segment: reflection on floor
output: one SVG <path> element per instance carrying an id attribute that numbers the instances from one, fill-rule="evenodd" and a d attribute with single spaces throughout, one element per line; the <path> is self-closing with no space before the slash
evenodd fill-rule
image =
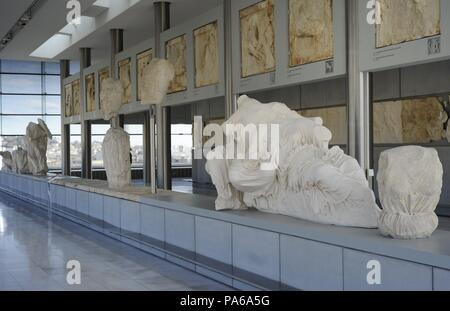
<path id="1" fill-rule="evenodd" d="M 230 288 L 175 265 L 126 245 L 83 227 L 55 216 L 49 218 L 43 213 L 33 211 L 31 206 L 0 193 L 0 290 L 58 290 L 71 291 L 83 290 L 102 291 L 106 290 L 135 291 L 168 290 L 172 291 L 209 290 L 230 290 Z M 81 285 L 68 285 L 66 279 L 68 271 L 65 266 L 69 260 L 78 260 L 81 265 Z"/>

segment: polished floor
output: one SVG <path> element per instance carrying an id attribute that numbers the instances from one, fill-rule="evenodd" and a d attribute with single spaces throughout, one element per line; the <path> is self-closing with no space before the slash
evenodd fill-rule
<path id="1" fill-rule="evenodd" d="M 45 213 L 33 211 L 27 204 L 0 193 L 0 290 L 53 291 L 105 291 L 109 290 L 124 291 L 158 291 L 231 290 L 230 288 L 190 271 L 143 252 L 83 227 L 55 216 L 48 217 Z M 66 280 L 69 270 L 65 267 L 70 260 L 77 260 L 81 267 L 80 271 L 81 285 L 69 285 Z"/>

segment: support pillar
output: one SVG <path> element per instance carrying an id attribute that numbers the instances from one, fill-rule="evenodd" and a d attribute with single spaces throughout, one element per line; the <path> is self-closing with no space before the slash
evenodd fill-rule
<path id="1" fill-rule="evenodd" d="M 63 84 L 64 79 L 70 76 L 70 60 L 60 60 L 60 68 L 61 90 L 61 169 L 62 175 L 69 176 L 70 174 L 70 125 L 64 124 L 65 103 L 64 92 L 64 82 Z"/>
<path id="2" fill-rule="evenodd" d="M 116 55 L 123 51 L 123 29 L 110 29 L 110 40 L 111 44 L 110 53 L 110 76 L 114 79 L 118 79 L 118 71 L 116 65 Z M 121 124 L 119 116 L 111 119 L 111 127 L 116 128 L 121 127 L 120 122 Z"/>
<path id="3" fill-rule="evenodd" d="M 370 161 L 371 153 L 371 137 L 370 132 L 371 122 L 370 99 L 370 73 L 361 71 L 359 64 L 359 31 L 358 8 L 358 0 L 347 0 L 347 13 L 348 63 L 348 97 L 349 101 L 348 108 L 348 123 L 349 127 L 348 134 L 348 150 L 349 154 L 357 159 L 361 166 L 365 171 L 371 185 L 373 184 L 373 172 Z"/>
<path id="4" fill-rule="evenodd" d="M 80 91 L 81 97 L 80 101 L 81 105 L 81 130 L 82 138 L 81 136 L 82 144 L 82 166 L 81 177 L 87 179 L 92 179 L 92 171 L 91 140 L 91 121 L 85 120 L 86 109 L 85 82 L 83 75 L 83 71 L 91 65 L 91 48 L 80 48 Z"/>
<path id="5" fill-rule="evenodd" d="M 156 186 L 166 190 L 170 190 L 172 186 L 171 183 L 171 152 L 170 107 L 154 106 L 150 116 L 150 122 L 151 137 L 154 137 L 154 127 L 151 126 L 151 123 L 156 121 L 157 131 L 157 139 L 156 146 L 151 146 L 152 152 L 157 151 L 157 171 L 157 185 L 152 185 L 154 191 L 156 192 Z M 170 28 L 170 2 L 154 2 L 155 22 L 155 57 L 164 58 L 166 55 L 160 55 L 160 47 L 161 45 L 160 34 L 164 31 Z M 152 166 L 152 170 L 156 167 Z"/>
<path id="6" fill-rule="evenodd" d="M 224 18 L 225 38 L 224 42 L 225 46 L 225 107 L 225 116 L 227 120 L 237 109 L 237 95 L 234 93 L 233 86 L 232 55 L 232 27 L 231 4 L 232 0 L 223 0 L 224 12 Z"/>

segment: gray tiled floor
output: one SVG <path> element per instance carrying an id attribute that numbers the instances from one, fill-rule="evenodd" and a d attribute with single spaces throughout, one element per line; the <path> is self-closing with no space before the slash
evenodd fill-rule
<path id="1" fill-rule="evenodd" d="M 200 290 L 230 290 L 230 288 L 195 273 L 133 248 L 83 227 L 57 217 L 46 218 L 44 214 L 33 212 L 30 206 L 0 194 L 0 290 L 85 290 L 102 291 L 109 290 L 130 291 L 169 290 L 177 291 Z M 68 285 L 66 281 L 67 271 L 65 267 L 68 260 L 78 260 L 81 265 L 81 285 Z"/>

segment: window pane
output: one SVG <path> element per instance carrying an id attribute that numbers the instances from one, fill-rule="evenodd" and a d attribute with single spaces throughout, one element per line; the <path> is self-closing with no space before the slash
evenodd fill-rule
<path id="1" fill-rule="evenodd" d="M 59 136 L 53 136 L 53 139 L 48 141 L 47 158 L 48 167 L 52 170 L 61 169 L 61 137 Z"/>
<path id="2" fill-rule="evenodd" d="M 42 94 L 42 87 L 41 76 L 33 75 L 17 75 L 1 74 L 1 81 L 2 93 L 30 94 Z"/>
<path id="3" fill-rule="evenodd" d="M 130 141 L 132 160 L 132 167 L 137 168 L 142 168 L 144 163 L 143 141 L 143 135 L 131 135 L 130 137 Z"/>
<path id="4" fill-rule="evenodd" d="M 1 65 L 2 72 L 15 73 L 35 73 L 37 74 L 41 73 L 41 62 L 24 61 L 6 60 L 2 60 Z"/>
<path id="5" fill-rule="evenodd" d="M 60 64 L 56 62 L 48 62 L 46 63 L 45 64 L 45 73 L 48 74 L 60 74 Z"/>
<path id="6" fill-rule="evenodd" d="M 81 125 L 79 124 L 73 124 L 71 125 L 70 126 L 70 134 L 73 135 L 81 135 Z"/>
<path id="7" fill-rule="evenodd" d="M 12 136 L 4 137 L 6 136 L 2 137 L 1 138 L 1 147 L 2 151 L 8 151 L 12 152 L 13 150 L 17 149 L 17 146 L 22 146 L 22 136 Z"/>
<path id="8" fill-rule="evenodd" d="M 125 131 L 129 134 L 131 135 L 136 134 L 142 135 L 143 133 L 143 125 L 141 125 L 125 124 Z"/>
<path id="9" fill-rule="evenodd" d="M 59 94 L 61 93 L 60 84 L 60 77 L 58 76 L 45 76 L 45 88 L 47 89 L 44 91 L 48 94 Z"/>
<path id="10" fill-rule="evenodd" d="M 61 120 L 60 116 L 46 116 L 45 119 L 47 125 L 52 135 L 61 135 Z"/>
<path id="11" fill-rule="evenodd" d="M 81 153 L 82 155 L 81 149 L 82 151 L 81 144 L 81 136 L 77 136 L 73 135 L 70 139 L 70 164 L 72 169 L 80 169 L 82 160 Z"/>
<path id="12" fill-rule="evenodd" d="M 186 134 L 191 135 L 192 133 L 192 125 L 190 124 L 177 124 L 175 125 L 171 125 L 171 133 L 174 134 Z"/>
<path id="13" fill-rule="evenodd" d="M 171 135 L 172 153 L 172 166 L 192 166 L 192 135 Z"/>
<path id="14" fill-rule="evenodd" d="M 42 114 L 42 100 L 41 96 L 19 95 L 2 95 L 2 114 Z"/>
<path id="15" fill-rule="evenodd" d="M 92 124 L 91 131 L 92 135 L 105 135 L 107 131 L 108 131 L 111 126 L 108 124 Z"/>
<path id="16" fill-rule="evenodd" d="M 97 136 L 92 136 L 91 148 L 92 164 L 92 168 L 96 169 L 100 169 L 105 167 L 104 166 L 102 151 L 102 145 L 104 138 L 103 134 L 98 136 L 96 135 Z"/>
<path id="17" fill-rule="evenodd" d="M 80 72 L 80 62 L 78 61 L 70 61 L 70 75 L 73 75 Z"/>
<path id="18" fill-rule="evenodd" d="M 37 119 L 41 116 L 3 116 L 2 119 L 2 135 L 25 135 L 26 132 L 26 128 L 30 122 L 34 122 L 37 123 Z"/>
<path id="19" fill-rule="evenodd" d="M 45 110 L 47 114 L 56 114 L 60 115 L 61 109 L 61 98 L 58 96 L 46 96 L 45 98 L 45 102 L 46 108 Z"/>

